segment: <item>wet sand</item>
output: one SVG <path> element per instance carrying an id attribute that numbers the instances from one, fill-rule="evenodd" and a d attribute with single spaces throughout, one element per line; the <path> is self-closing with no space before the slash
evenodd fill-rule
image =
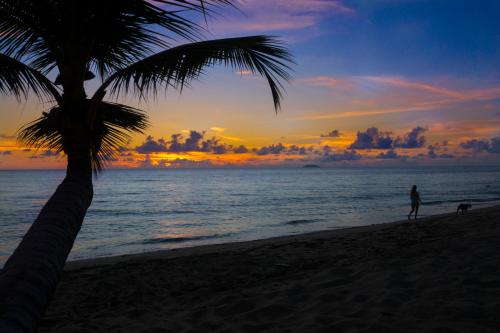
<path id="1" fill-rule="evenodd" d="M 408 221 L 239 243 L 207 246 L 126 256 L 70 262 L 40 328 L 41 332 L 351 332 L 500 332 L 500 206 L 470 211 L 466 216 L 442 215 Z"/>

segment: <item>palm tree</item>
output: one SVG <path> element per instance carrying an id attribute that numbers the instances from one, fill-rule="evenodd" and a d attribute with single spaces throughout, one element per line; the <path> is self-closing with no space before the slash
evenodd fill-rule
<path id="1" fill-rule="evenodd" d="M 149 125 L 144 111 L 108 100 L 130 92 L 145 100 L 168 88 L 181 89 L 202 74 L 206 68 L 219 64 L 242 70 L 249 70 L 266 78 L 273 96 L 275 109 L 279 109 L 282 96 L 282 81 L 289 79 L 291 57 L 284 45 L 272 37 L 256 36 L 202 41 L 203 27 L 195 23 L 192 13 L 209 15 L 221 6 L 233 6 L 232 0 L 0 0 L 0 93 L 14 96 L 19 100 L 26 99 L 30 93 L 53 105 L 37 119 L 24 127 L 19 134 L 19 139 L 30 146 L 52 149 L 63 152 L 67 158 L 66 175 L 0 273 L 0 332 L 33 332 L 55 290 L 67 257 L 73 245 L 93 196 L 92 171 L 99 172 L 112 160 L 118 148 L 127 141 L 131 133 L 143 131 Z M 102 85 L 88 98 L 84 82 L 98 76 Z M 186 39 L 188 44 L 173 47 L 175 39 Z"/>

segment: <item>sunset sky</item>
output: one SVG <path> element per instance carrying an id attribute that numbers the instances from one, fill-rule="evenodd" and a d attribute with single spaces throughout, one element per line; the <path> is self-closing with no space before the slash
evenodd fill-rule
<path id="1" fill-rule="evenodd" d="M 128 146 L 123 148 L 113 167 L 299 166 L 312 162 L 323 166 L 462 165 L 474 164 L 500 165 L 500 12 L 500 1 L 382 0 L 367 1 L 357 0 L 244 0 L 238 7 L 242 10 L 224 9 L 221 16 L 209 18 L 207 39 L 260 34 L 276 35 L 287 42 L 295 58 L 293 81 L 285 85 L 287 92 L 281 110 L 275 113 L 269 89 L 263 79 L 246 72 L 235 72 L 228 68 L 218 67 L 207 70 L 207 75 L 180 94 L 174 90 L 145 105 L 132 97 L 120 100 L 148 111 L 152 125 L 145 135 L 134 136 Z M 34 119 L 51 106 L 42 104 L 34 98 L 18 103 L 15 99 L 2 96 L 0 100 L 0 169 L 64 167 L 65 159 L 53 151 L 32 151 L 15 142 L 15 133 L 24 124 Z M 98 82 L 89 81 L 87 88 L 91 92 Z"/>

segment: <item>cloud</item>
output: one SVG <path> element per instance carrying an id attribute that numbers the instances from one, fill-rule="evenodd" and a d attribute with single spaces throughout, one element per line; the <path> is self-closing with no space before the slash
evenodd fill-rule
<path id="1" fill-rule="evenodd" d="M 308 150 L 304 147 L 302 147 L 295 145 L 291 145 L 291 146 L 287 148 L 287 152 L 291 154 L 306 155 L 307 151 Z"/>
<path id="2" fill-rule="evenodd" d="M 166 152 L 168 151 L 165 140 L 161 137 L 157 142 L 152 136 L 148 136 L 143 144 L 135 148 L 136 152 L 140 153 L 141 154 L 146 154 L 162 152 Z"/>
<path id="3" fill-rule="evenodd" d="M 442 153 L 440 154 L 435 151 L 439 148 L 431 145 L 429 146 L 428 147 L 428 151 L 427 156 L 432 159 L 442 158 L 445 159 L 450 159 L 455 157 L 454 155 L 446 153 Z"/>
<path id="4" fill-rule="evenodd" d="M 8 155 L 12 155 L 12 151 L 10 150 L 6 150 L 4 151 L 0 151 L 0 154 L 5 156 Z"/>
<path id="5" fill-rule="evenodd" d="M 390 150 L 384 153 L 385 152 L 383 152 L 377 155 L 376 158 L 379 159 L 399 159 L 405 157 L 405 156 L 400 155 L 394 150 Z"/>
<path id="6" fill-rule="evenodd" d="M 61 155 L 60 152 L 53 151 L 51 150 L 46 150 L 41 153 L 37 155 L 33 155 L 27 158 L 32 159 L 43 159 L 49 157 L 58 157 Z M 30 151 L 32 150 L 28 150 L 24 149 L 23 151 Z"/>
<path id="7" fill-rule="evenodd" d="M 172 135 L 172 141 L 170 141 L 170 146 L 168 151 L 173 152 L 181 152 L 198 151 L 200 150 L 199 145 L 203 138 L 204 134 L 193 130 L 191 130 L 187 139 L 183 142 L 180 140 L 183 138 L 181 134 L 176 134 Z"/>
<path id="8" fill-rule="evenodd" d="M 228 153 L 230 149 L 229 149 L 227 145 L 223 144 L 216 144 L 212 146 L 209 151 L 213 152 L 215 154 L 223 154 Z"/>
<path id="9" fill-rule="evenodd" d="M 470 140 L 460 143 L 460 147 L 467 150 L 471 150 L 473 153 L 477 153 L 486 152 L 494 154 L 500 154 L 500 137 L 495 137 L 490 140 L 482 139 L 474 139 Z"/>
<path id="10" fill-rule="evenodd" d="M 464 149 L 473 151 L 474 153 L 478 153 L 488 151 L 490 147 L 490 144 L 488 140 L 483 140 L 473 139 L 460 143 L 460 147 Z"/>
<path id="11" fill-rule="evenodd" d="M 214 137 L 210 139 L 204 139 L 205 133 L 191 130 L 185 140 L 183 134 L 177 133 L 171 135 L 171 140 L 167 141 L 162 138 L 156 141 L 151 135 L 146 138 L 145 142 L 135 148 L 135 151 L 141 154 L 148 154 L 166 152 L 175 153 L 204 152 L 218 154 L 224 154 L 232 151 L 233 147 L 220 142 L 220 139 Z M 239 151 L 246 149 L 244 146 L 240 146 Z M 219 130 L 223 130 L 220 127 Z"/>
<path id="12" fill-rule="evenodd" d="M 213 163 L 208 160 L 199 161 L 195 161 L 186 159 L 178 159 L 180 158 L 171 161 L 168 161 L 169 167 L 174 168 L 200 168 L 213 167 L 214 165 Z"/>
<path id="13" fill-rule="evenodd" d="M 254 151 L 257 155 L 261 155 L 276 154 L 274 155 L 280 154 L 286 151 L 286 147 L 283 144 L 279 143 L 277 145 L 263 146 L 265 147 L 257 148 L 253 149 L 253 153 Z"/>
<path id="14" fill-rule="evenodd" d="M 355 89 L 355 83 L 353 79 L 349 78 L 338 78 L 327 76 L 315 76 L 317 77 L 312 77 L 299 79 L 295 80 L 295 82 L 304 84 L 316 87 L 322 87 L 331 89 L 344 91 L 351 90 Z"/>
<path id="15" fill-rule="evenodd" d="M 297 80 L 299 82 L 314 86 L 321 86 L 334 89 L 340 87 L 347 87 L 360 90 L 374 84 L 381 88 L 391 88 L 424 93 L 428 96 L 432 96 L 444 98 L 447 102 L 480 101 L 486 101 L 495 99 L 500 96 L 500 87 L 492 87 L 479 89 L 475 88 L 471 89 L 454 89 L 438 85 L 431 83 L 415 81 L 404 77 L 382 76 L 348 76 L 342 77 L 320 76 L 310 77 Z"/>
<path id="16" fill-rule="evenodd" d="M 224 132 L 225 130 L 225 128 L 214 126 L 213 126 L 209 129 L 216 132 Z"/>
<path id="17" fill-rule="evenodd" d="M 355 141 L 348 147 L 351 149 L 388 149 L 392 148 L 393 140 L 390 132 L 380 132 L 377 127 L 372 127 L 363 132 L 357 132 L 357 136 Z"/>
<path id="18" fill-rule="evenodd" d="M 496 137 L 498 138 L 493 138 L 490 142 L 490 147 L 489 152 L 491 153 L 500 154 L 500 137 Z"/>
<path id="19" fill-rule="evenodd" d="M 360 76 L 359 79 L 399 88 L 414 90 L 419 90 L 457 99 L 461 99 L 464 98 L 463 92 L 450 89 L 426 83 L 423 83 L 414 81 L 399 77 L 373 76 Z"/>
<path id="20" fill-rule="evenodd" d="M 154 168 L 158 169 L 167 168 L 199 168 L 212 167 L 215 165 L 208 160 L 199 161 L 195 161 L 187 159 L 179 158 L 172 160 L 168 160 L 162 159 L 157 162 L 153 162 L 153 161 L 150 155 L 146 155 L 145 160 L 140 163 L 139 168 L 145 168 L 150 169 Z"/>
<path id="21" fill-rule="evenodd" d="M 250 70 L 241 70 L 234 73 L 241 76 L 252 75 L 253 75 L 253 72 Z"/>
<path id="22" fill-rule="evenodd" d="M 337 130 L 334 130 L 330 131 L 331 132 L 325 134 L 321 134 L 320 137 L 325 138 L 335 138 L 340 137 L 341 133 Z"/>
<path id="23" fill-rule="evenodd" d="M 155 167 L 153 163 L 150 155 L 146 155 L 145 158 L 145 160 L 140 163 L 139 168 L 145 168 L 147 169 Z"/>
<path id="24" fill-rule="evenodd" d="M 332 153 L 331 151 L 327 151 L 321 159 L 322 162 L 329 162 L 350 161 L 354 161 L 359 160 L 363 157 L 354 150 L 346 150 L 340 153 Z"/>
<path id="25" fill-rule="evenodd" d="M 14 135 L 9 135 L 2 133 L 0 133 L 0 139 L 4 139 L 9 140 L 16 139 L 16 136 Z"/>
<path id="26" fill-rule="evenodd" d="M 442 105 L 445 103 L 439 102 L 425 102 L 421 103 L 417 103 L 413 106 L 393 107 L 378 107 L 369 109 L 348 111 L 336 113 L 318 114 L 309 114 L 297 117 L 294 119 L 305 120 L 317 120 L 336 119 L 357 117 L 374 116 L 390 114 L 403 113 L 410 112 L 427 111 L 439 109 L 447 105 Z"/>
<path id="27" fill-rule="evenodd" d="M 215 30 L 228 31 L 249 31 L 253 32 L 299 30 L 315 26 L 323 19 L 336 15 L 351 15 L 355 12 L 339 0 L 275 0 L 271 1 L 267 0 L 247 0 L 242 2 L 240 8 L 245 14 L 243 18 L 240 16 L 233 19 L 231 18 L 215 23 Z"/>
<path id="28" fill-rule="evenodd" d="M 413 129 L 402 138 L 398 137 L 395 141 L 394 143 L 394 147 L 403 148 L 420 148 L 424 146 L 426 141 L 425 137 L 421 135 L 423 133 L 428 130 L 424 128 L 419 126 Z"/>
<path id="29" fill-rule="evenodd" d="M 377 116 L 391 114 L 415 112 L 427 112 L 453 108 L 470 108 L 471 103 L 481 103 L 482 109 L 485 102 L 496 100 L 500 97 L 500 87 L 494 86 L 476 89 L 477 83 L 470 82 L 470 88 L 457 89 L 434 83 L 416 81 L 403 77 L 381 76 L 345 76 L 341 77 L 323 76 L 316 76 L 294 80 L 296 82 L 315 87 L 326 87 L 339 99 L 349 97 L 349 105 L 342 108 L 347 111 L 315 114 L 307 114 L 296 118 L 304 120 L 315 120 L 332 119 L 367 116 Z M 338 89 L 342 91 L 343 95 L 337 94 Z M 447 82 L 455 82 L 459 80 L 451 80 Z"/>
<path id="30" fill-rule="evenodd" d="M 289 155 L 305 155 L 309 152 L 311 152 L 311 149 L 295 145 L 286 146 L 281 143 L 277 143 L 279 144 L 274 144 L 257 148 L 252 149 L 252 152 L 259 156 L 272 155 L 288 154 Z"/>
<path id="31" fill-rule="evenodd" d="M 432 146 L 438 149 L 440 149 L 445 148 L 449 146 L 449 142 L 448 140 L 444 140 L 440 142 L 435 142 Z"/>
<path id="32" fill-rule="evenodd" d="M 51 150 L 47 150 L 42 153 L 39 155 L 43 158 L 44 157 L 56 157 L 60 156 L 60 153 L 59 152 L 55 152 Z"/>
<path id="33" fill-rule="evenodd" d="M 239 146 L 234 148 L 233 151 L 234 153 L 239 154 L 248 153 L 249 151 L 249 149 L 243 145 L 241 145 Z"/>
<path id="34" fill-rule="evenodd" d="M 426 139 L 421 134 L 427 130 L 422 127 L 417 127 L 413 129 L 403 137 L 393 137 L 391 132 L 385 132 L 379 131 L 377 127 L 372 127 L 363 132 L 357 132 L 356 140 L 348 147 L 351 149 L 383 149 L 404 148 L 411 149 L 424 147 Z"/>

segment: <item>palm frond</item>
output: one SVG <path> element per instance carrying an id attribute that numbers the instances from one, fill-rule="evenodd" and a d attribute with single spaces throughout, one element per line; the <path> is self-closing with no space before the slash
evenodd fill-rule
<path id="1" fill-rule="evenodd" d="M 291 69 L 289 63 L 293 62 L 290 54 L 281 42 L 271 37 L 265 36 L 252 36 L 246 37 L 214 40 L 192 43 L 179 46 L 155 54 L 118 71 L 109 77 L 97 91 L 96 94 L 103 92 L 107 87 L 111 87 L 111 94 L 117 95 L 121 92 L 133 92 L 145 99 L 148 93 L 156 95 L 161 87 L 181 89 L 202 74 L 205 68 L 221 64 L 237 70 L 249 70 L 266 78 L 270 88 L 276 110 L 279 109 L 283 91 L 281 80 L 289 81 Z"/>
<path id="2" fill-rule="evenodd" d="M 60 94 L 50 80 L 38 71 L 15 59 L 0 53 L 0 93 L 14 95 L 19 101 L 22 97 L 27 98 L 30 90 L 35 93 L 35 95 L 41 99 L 46 98 L 58 101 L 62 100 Z"/>
<path id="3" fill-rule="evenodd" d="M 59 152 L 63 151 L 62 126 L 62 113 L 60 107 L 56 106 L 48 112 L 43 112 L 42 116 L 35 120 L 27 124 L 18 131 L 17 139 L 29 147 L 38 149 L 45 148 Z"/>
<path id="4" fill-rule="evenodd" d="M 7 55 L 17 59 L 23 59 L 34 60 L 36 62 L 49 64 L 51 68 L 55 66 L 55 53 L 57 53 L 58 46 L 54 43 L 56 35 L 51 31 L 58 22 L 57 13 L 56 2 L 48 0 L 0 0 L 0 51 Z M 41 67 L 33 65 L 32 66 L 40 71 Z"/>
<path id="5" fill-rule="evenodd" d="M 100 171 L 105 167 L 115 158 L 120 147 L 125 146 L 130 139 L 132 133 L 143 133 L 149 124 L 147 119 L 147 115 L 141 110 L 120 104 L 107 102 L 100 102 L 97 106 L 97 116 L 94 121 L 94 125 L 92 131 L 89 136 L 91 141 L 88 143 L 91 157 L 93 170 L 96 172 Z M 64 141 L 63 110 L 58 106 L 51 109 L 50 112 L 44 112 L 41 117 L 23 127 L 18 133 L 18 139 L 29 147 L 49 149 L 58 152 L 64 151 Z"/>
<path id="6" fill-rule="evenodd" d="M 107 102 L 101 102 L 98 107 L 98 116 L 95 122 L 91 155 L 93 162 L 93 167 L 95 171 L 100 171 L 110 163 L 115 157 L 120 148 L 126 145 L 131 138 L 130 134 L 135 133 L 142 133 L 149 125 L 146 114 L 141 110 L 120 104 Z"/>
<path id="7" fill-rule="evenodd" d="M 154 48 L 165 48 L 177 37 L 193 40 L 199 40 L 204 28 L 195 22 L 193 16 L 183 15 L 185 11 L 193 11 L 206 15 L 212 13 L 216 7 L 227 5 L 231 6 L 233 1 L 228 0 L 66 0 L 0 0 L 0 51 L 17 59 L 29 59 L 32 66 L 45 73 L 64 62 L 69 57 L 75 59 L 84 55 L 86 59 L 80 59 L 89 67 L 95 68 L 101 77 L 153 53 Z"/>

